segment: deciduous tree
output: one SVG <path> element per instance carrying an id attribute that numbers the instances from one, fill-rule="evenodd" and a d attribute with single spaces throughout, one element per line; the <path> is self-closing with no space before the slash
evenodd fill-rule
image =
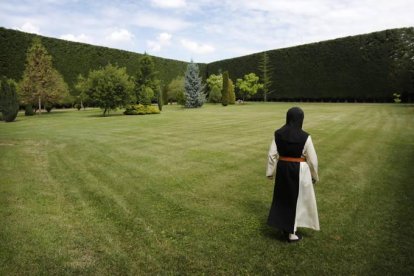
<path id="1" fill-rule="evenodd" d="M 134 84 L 130 77 L 128 75 L 125 67 L 121 68 L 110 64 L 99 70 L 90 71 L 87 81 L 87 94 L 95 104 L 103 110 L 103 117 L 112 110 L 123 107 L 131 102 L 131 94 L 133 90 Z"/>
<path id="2" fill-rule="evenodd" d="M 253 95 L 257 93 L 257 91 L 263 87 L 263 86 L 264 85 L 259 83 L 259 77 L 254 74 L 255 73 L 249 73 L 251 74 L 246 74 L 243 79 L 237 79 L 236 85 L 240 92 L 243 100 L 250 98 Z"/>

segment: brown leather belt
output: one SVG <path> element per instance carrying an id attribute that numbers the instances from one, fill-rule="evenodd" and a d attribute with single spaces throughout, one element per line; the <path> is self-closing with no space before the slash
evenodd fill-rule
<path id="1" fill-rule="evenodd" d="M 292 162 L 306 162 L 306 159 L 304 158 L 299 158 L 289 157 L 279 156 L 279 160 L 283 161 Z"/>

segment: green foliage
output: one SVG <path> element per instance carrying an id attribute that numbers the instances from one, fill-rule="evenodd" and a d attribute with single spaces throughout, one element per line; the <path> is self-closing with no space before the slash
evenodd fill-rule
<path id="1" fill-rule="evenodd" d="M 236 86 L 237 86 L 239 90 L 243 100 L 248 99 L 252 96 L 256 94 L 259 89 L 263 88 L 263 84 L 259 83 L 259 77 L 257 76 L 253 73 L 248 73 L 250 74 L 245 75 L 243 79 L 237 79 L 237 81 Z"/>
<path id="2" fill-rule="evenodd" d="M 262 56 L 262 58 L 259 63 L 259 68 L 258 68 L 261 74 L 262 83 L 263 85 L 263 101 L 267 102 L 267 97 L 270 92 L 271 92 L 270 89 L 272 82 L 273 69 L 271 65 L 269 60 L 268 53 L 264 52 Z"/>
<path id="3" fill-rule="evenodd" d="M 0 47 L 1 51 L 0 66 L 0 74 L 17 80 L 21 80 L 24 69 L 25 59 L 25 51 L 31 44 L 34 37 L 41 37 L 43 45 L 53 57 L 54 65 L 61 74 L 69 86 L 70 90 L 74 92 L 74 88 L 79 74 L 86 76 L 89 71 L 98 69 L 105 66 L 109 63 L 116 64 L 121 67 L 126 67 L 129 75 L 135 75 L 140 67 L 140 58 L 144 55 L 136 53 L 104 47 L 90 45 L 82 43 L 67 41 L 53 38 L 43 37 L 33 34 L 26 33 L 14 30 L 5 29 L 0 27 Z M 186 62 L 163 58 L 153 57 L 155 67 L 159 72 L 158 76 L 164 83 L 168 83 L 177 76 L 185 72 L 187 64 Z M 206 66 L 201 64 L 202 71 L 206 71 Z"/>
<path id="4" fill-rule="evenodd" d="M 219 103 L 221 102 L 222 94 L 220 88 L 217 86 L 213 86 L 211 90 L 210 91 L 209 98 L 209 102 L 212 103 Z"/>
<path id="5" fill-rule="evenodd" d="M 131 94 L 133 90 L 134 84 L 127 73 L 125 68 L 121 68 L 109 64 L 102 69 L 89 72 L 87 83 L 87 94 L 94 103 L 103 110 L 103 116 L 105 116 L 109 110 L 113 110 L 126 105 L 131 102 Z"/>
<path id="6" fill-rule="evenodd" d="M 220 91 L 222 90 L 223 82 L 223 78 L 222 74 L 217 75 L 213 74 L 211 74 L 206 80 L 206 82 L 210 91 L 215 87 L 218 87 Z"/>
<path id="7" fill-rule="evenodd" d="M 137 103 L 139 103 L 145 105 L 150 105 L 154 96 L 154 92 L 152 88 L 144 85 L 141 85 L 137 91 Z"/>
<path id="8" fill-rule="evenodd" d="M 145 105 L 150 105 L 155 95 L 155 92 L 159 90 L 160 82 L 157 78 L 157 73 L 155 70 L 155 65 L 152 58 L 146 54 L 140 59 L 140 67 L 137 73 L 135 80 L 135 86 L 134 90 L 136 98 L 138 103 Z"/>
<path id="9" fill-rule="evenodd" d="M 184 88 L 185 100 L 185 108 L 197 108 L 202 106 L 206 100 L 205 95 L 203 91 L 204 87 L 202 84 L 202 79 L 199 75 L 199 66 L 192 61 L 187 65 L 187 70 L 185 74 Z"/>
<path id="10" fill-rule="evenodd" d="M 18 99 L 16 90 L 16 86 L 15 82 L 4 77 L 0 78 L 0 112 L 2 115 L 2 119 L 6 122 L 10 122 L 14 121 L 18 113 L 19 107 Z"/>
<path id="11" fill-rule="evenodd" d="M 235 99 L 236 99 L 234 86 L 233 81 L 229 78 L 228 86 L 229 96 L 229 104 L 235 104 Z"/>
<path id="12" fill-rule="evenodd" d="M 222 78 L 223 80 L 222 90 L 221 92 L 222 96 L 221 98 L 221 102 L 223 106 L 227 106 L 229 102 L 229 75 L 227 71 L 225 71 Z"/>
<path id="13" fill-rule="evenodd" d="M 162 111 L 163 103 L 163 98 L 162 91 L 160 90 L 157 95 L 157 104 L 160 111 Z"/>
<path id="14" fill-rule="evenodd" d="M 47 51 L 38 38 L 35 38 L 32 45 L 27 52 L 26 66 L 23 75 L 23 79 L 19 85 L 22 102 L 26 104 L 38 104 L 39 115 L 41 112 L 42 105 L 52 106 L 62 100 L 65 96 L 69 95 L 69 90 L 67 85 L 57 70 L 53 68 L 52 62 L 52 58 Z"/>
<path id="15" fill-rule="evenodd" d="M 170 82 L 167 87 L 168 102 L 172 103 L 172 102 L 176 101 L 178 104 L 183 105 L 185 104 L 184 85 L 184 76 L 178 76 Z"/>
<path id="16" fill-rule="evenodd" d="M 343 38 L 276 50 L 268 51 L 269 65 L 273 68 L 273 72 L 270 76 L 272 80 L 267 100 L 319 100 L 330 101 L 334 100 L 383 101 L 392 101 L 392 92 L 401 91 L 403 101 L 410 97 L 411 101 L 414 101 L 414 70 L 408 70 L 411 50 L 414 46 L 414 28 L 402 28 Z M 247 73 L 252 72 L 252 68 L 256 68 L 255 74 L 260 76 L 259 63 L 263 56 L 262 52 L 251 55 L 214 62 L 208 64 L 208 72 L 216 72 L 220 69 L 228 72 L 234 79 L 241 78 Z M 251 100 L 263 100 L 261 93 L 252 96 Z M 399 62 L 402 65 L 396 66 Z"/>
<path id="17" fill-rule="evenodd" d="M 30 104 L 26 104 L 25 107 L 25 116 L 33 116 L 34 114 L 33 106 Z"/>
<path id="18" fill-rule="evenodd" d="M 135 105 L 128 105 L 124 113 L 126 115 L 137 115 L 156 114 L 160 114 L 160 109 L 155 106 L 151 105 L 147 105 L 137 104 Z"/>
<path id="19" fill-rule="evenodd" d="M 168 85 L 163 85 L 161 90 L 162 92 L 162 100 L 163 104 L 167 104 L 169 103 L 168 94 Z"/>

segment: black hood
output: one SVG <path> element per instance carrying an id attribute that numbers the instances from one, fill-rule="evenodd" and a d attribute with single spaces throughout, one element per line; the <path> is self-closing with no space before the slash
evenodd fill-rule
<path id="1" fill-rule="evenodd" d="M 304 117 L 304 113 L 302 109 L 298 107 L 293 107 L 288 110 L 286 117 L 286 124 L 275 132 L 275 139 L 279 139 L 285 142 L 290 143 L 304 143 L 309 135 L 309 134 L 302 130 L 302 128 Z"/>

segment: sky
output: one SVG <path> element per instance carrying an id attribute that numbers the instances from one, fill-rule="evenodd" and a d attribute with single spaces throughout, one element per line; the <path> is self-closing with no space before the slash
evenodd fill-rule
<path id="1" fill-rule="evenodd" d="M 270 50 L 388 29 L 414 26 L 414 0 L 191 0 L 92 0 L 88 1 L 74 0 L 0 0 L 0 26 L 51 37 L 143 53 L 147 53 L 156 56 L 184 61 L 209 62 Z"/>

